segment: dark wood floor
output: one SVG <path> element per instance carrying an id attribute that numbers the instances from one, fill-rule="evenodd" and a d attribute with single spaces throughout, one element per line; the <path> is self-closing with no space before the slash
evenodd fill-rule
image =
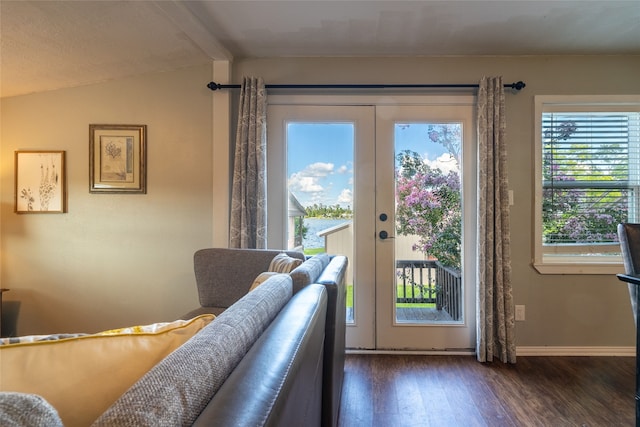
<path id="1" fill-rule="evenodd" d="M 635 357 L 518 357 L 516 365 L 506 365 L 499 362 L 481 364 L 472 356 L 440 356 L 349 354 L 346 359 L 345 374 L 339 421 L 340 427 L 387 426 L 550 426 L 554 427 L 569 426 L 589 427 L 602 426 L 634 426 Z"/>

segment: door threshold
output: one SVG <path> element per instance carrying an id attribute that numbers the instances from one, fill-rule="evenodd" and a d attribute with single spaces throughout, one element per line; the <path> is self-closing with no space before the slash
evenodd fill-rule
<path id="1" fill-rule="evenodd" d="M 366 354 L 383 355 L 434 355 L 441 356 L 439 355 L 471 356 L 475 356 L 476 352 L 470 349 L 440 350 L 417 350 L 389 349 L 380 350 L 376 349 L 346 349 L 346 354 L 357 354 L 362 355 Z"/>

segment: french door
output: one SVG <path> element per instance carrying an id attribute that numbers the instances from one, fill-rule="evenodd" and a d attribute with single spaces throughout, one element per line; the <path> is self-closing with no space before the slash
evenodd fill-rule
<path id="1" fill-rule="evenodd" d="M 270 96 L 268 112 L 268 246 L 272 248 L 301 247 L 312 254 L 319 244 L 322 251 L 347 255 L 349 259 L 347 323 L 347 347 L 354 349 L 439 351 L 450 350 L 468 351 L 473 347 L 475 329 L 474 278 L 475 182 L 475 151 L 473 147 L 473 97 L 405 97 L 378 99 L 366 97 Z M 412 229 L 406 224 L 422 221 L 428 216 L 408 205 L 399 196 L 401 189 L 420 181 L 426 174 L 441 178 L 458 176 L 459 221 L 452 228 L 458 230 L 458 241 L 439 253 L 441 259 L 447 258 L 447 267 L 425 250 L 424 228 Z M 453 254 L 452 260 L 443 254 Z M 454 272 L 452 277 L 442 275 Z"/>

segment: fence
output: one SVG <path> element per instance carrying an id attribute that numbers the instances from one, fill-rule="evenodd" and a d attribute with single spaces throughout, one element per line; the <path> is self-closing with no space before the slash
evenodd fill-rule
<path id="1" fill-rule="evenodd" d="M 462 282 L 460 273 L 452 269 L 443 266 L 435 260 L 396 260 L 397 278 L 397 303 L 420 303 L 435 304 L 437 310 L 445 310 L 453 320 L 460 320 L 462 316 Z"/>

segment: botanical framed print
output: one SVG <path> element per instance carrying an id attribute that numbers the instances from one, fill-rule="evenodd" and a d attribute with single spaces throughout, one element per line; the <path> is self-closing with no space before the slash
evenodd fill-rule
<path id="1" fill-rule="evenodd" d="M 90 193 L 131 193 L 146 194 L 146 125 L 113 125 L 91 124 L 89 128 L 90 136 L 89 157 Z"/>
<path id="2" fill-rule="evenodd" d="M 63 213 L 67 211 L 66 201 L 66 178 L 65 151 L 15 151 L 15 195 L 14 212 L 19 213 Z"/>

